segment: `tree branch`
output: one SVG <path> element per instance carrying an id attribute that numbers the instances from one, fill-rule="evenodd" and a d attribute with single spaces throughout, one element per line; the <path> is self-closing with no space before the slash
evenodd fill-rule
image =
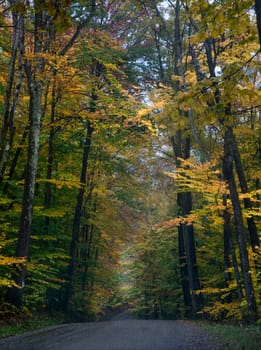
<path id="1" fill-rule="evenodd" d="M 79 36 L 81 32 L 81 31 L 91 20 L 95 13 L 95 9 L 96 5 L 95 4 L 95 0 L 92 0 L 91 4 L 91 8 L 89 16 L 79 24 L 75 32 L 71 38 L 65 46 L 60 52 L 59 54 L 60 56 L 64 56 L 67 52 L 73 45 Z"/>

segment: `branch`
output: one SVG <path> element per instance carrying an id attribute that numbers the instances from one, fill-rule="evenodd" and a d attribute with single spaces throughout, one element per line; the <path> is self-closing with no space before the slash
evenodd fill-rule
<path id="1" fill-rule="evenodd" d="M 81 32 L 82 29 L 89 24 L 91 20 L 94 15 L 95 11 L 95 0 L 92 0 L 90 13 L 88 17 L 79 24 L 75 32 L 71 38 L 65 46 L 60 52 L 59 54 L 60 56 L 64 56 L 67 52 L 73 45 L 79 36 Z"/>

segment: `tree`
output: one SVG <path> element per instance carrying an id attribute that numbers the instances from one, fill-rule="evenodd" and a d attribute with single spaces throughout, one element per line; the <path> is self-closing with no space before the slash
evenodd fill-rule
<path id="1" fill-rule="evenodd" d="M 24 13 L 23 15 L 24 7 L 23 1 L 15 0 L 10 2 L 12 17 L 13 30 L 12 37 L 12 47 L 10 60 L 7 81 L 7 85 L 5 91 L 3 114 L 0 139 L 1 140 L 0 159 L 0 181 L 2 182 L 8 158 L 9 151 L 12 146 L 15 131 L 14 128 L 14 117 L 22 84 L 23 76 L 23 71 L 22 64 L 24 53 Z M 18 65 L 18 77 L 16 77 L 16 65 Z M 18 62 L 15 61 L 18 55 Z"/>
<path id="2" fill-rule="evenodd" d="M 251 277 L 247 271 L 249 271 L 248 253 L 244 237 L 244 228 L 239 198 L 232 170 L 232 164 L 234 159 L 241 189 L 243 193 L 249 192 L 245 177 L 240 155 L 238 151 L 237 142 L 234 135 L 232 125 L 233 118 L 231 118 L 231 105 L 235 105 L 234 99 L 235 95 L 229 93 L 226 87 L 228 74 L 232 74 L 230 68 L 230 64 L 226 65 L 226 62 L 221 60 L 219 56 L 223 50 L 222 44 L 225 40 L 225 34 L 222 38 L 218 30 L 212 37 L 210 36 L 205 40 L 204 44 L 209 70 L 210 78 L 213 78 L 214 98 L 213 96 L 214 105 L 220 107 L 214 111 L 217 115 L 217 119 L 224 129 L 224 149 L 223 166 L 224 178 L 228 181 L 231 201 L 233 206 L 238 241 L 241 258 L 240 257 L 246 292 L 249 311 L 254 319 L 257 313 L 254 292 Z M 256 226 L 252 218 L 247 219 L 251 242 L 253 251 L 259 246 L 257 234 Z M 222 65 L 222 76 L 224 80 L 220 84 L 222 91 L 226 90 L 226 99 L 222 94 L 216 74 L 217 61 Z M 219 4 L 213 4 L 209 9 L 208 16 L 212 16 L 212 11 L 215 7 L 219 7 Z M 250 201 L 246 203 L 244 202 L 246 209 L 252 206 Z M 240 11 L 244 12 L 248 6 L 241 5 Z M 199 28 L 194 21 L 191 21 L 196 31 Z M 208 26 L 207 22 L 203 21 L 204 31 Z M 236 85 L 240 80 L 237 76 L 233 83 Z M 226 13 L 226 6 L 219 8 Z M 232 36 L 232 46 L 234 51 L 235 50 Z M 201 18 L 205 19 L 206 14 L 204 13 Z M 246 15 L 246 22 L 248 22 L 248 15 Z M 232 26 L 228 28 L 233 32 Z M 237 7 L 236 11 L 240 10 Z M 209 102 L 209 107 L 212 105 Z M 230 39 L 228 31 L 228 38 Z M 231 89 L 231 84 L 229 88 Z"/>
<path id="3" fill-rule="evenodd" d="M 250 158 L 246 159 L 244 166 L 241 159 L 238 127 L 242 131 L 241 120 L 247 121 L 249 103 L 255 109 L 258 103 L 251 91 L 256 91 L 255 80 L 256 68 L 255 55 L 251 56 L 250 50 L 256 51 L 256 44 L 253 26 L 249 14 L 250 2 L 242 2 L 230 8 L 228 3 L 214 2 L 210 4 L 195 1 L 189 5 L 181 3 L 186 13 L 183 33 L 186 33 L 186 41 L 183 45 L 188 45 L 187 53 L 182 45 L 176 47 L 176 56 L 170 55 L 169 61 L 174 63 L 177 71 L 170 84 L 180 92 L 176 97 L 168 86 L 168 74 L 164 73 L 165 81 L 161 90 L 151 93 L 154 99 L 166 99 L 165 107 L 162 114 L 166 118 L 158 117 L 154 118 L 165 126 L 172 126 L 171 135 L 175 151 L 184 160 L 184 150 L 192 149 L 191 155 L 200 159 L 222 158 L 225 163 L 227 158 L 221 154 L 223 150 L 218 135 L 226 135 L 226 130 L 233 126 L 234 130 L 230 135 L 233 139 L 233 157 L 241 192 L 245 194 L 250 192 L 244 169 Z M 246 219 L 248 226 L 250 239 L 253 251 L 258 250 L 258 239 L 254 215 L 250 215 Z M 171 39 L 167 40 L 164 47 L 164 39 L 167 37 L 162 35 L 161 40 L 162 51 L 156 57 L 166 65 L 165 55 L 171 45 Z M 240 284 L 236 262 L 231 243 L 226 248 L 232 258 L 238 282 L 238 290 L 240 296 Z M 157 19 L 164 30 L 164 35 L 170 38 L 170 30 L 165 19 L 157 15 Z M 233 18 L 239 16 L 243 19 L 241 27 L 236 27 Z M 249 201 L 244 200 L 244 207 L 252 213 L 253 204 Z M 169 2 L 173 13 L 178 10 L 179 2 Z M 255 319 L 254 303 L 248 299 L 250 311 Z M 244 92 L 248 91 L 250 97 L 243 99 L 240 90 L 244 85 Z M 240 41 L 243 29 L 248 28 L 244 42 Z M 245 61 L 240 64 L 237 57 L 241 54 L 245 56 Z M 251 64 L 251 72 L 243 73 L 244 67 Z M 182 61 L 177 61 L 179 51 L 183 52 Z M 228 55 L 235 58 L 233 64 L 227 60 Z M 232 241 L 233 231 L 230 231 L 231 240 L 226 237 L 226 242 Z M 249 285 L 248 276 L 245 275 L 245 284 Z M 247 250 L 241 245 L 242 256 Z M 182 40 L 177 37 L 174 42 L 178 43 Z M 173 122 L 174 116 L 178 116 L 179 120 Z M 224 232 L 227 236 L 227 227 L 224 226 Z M 196 12 L 200 17 L 200 22 L 196 16 Z M 246 37 L 251 38 L 251 45 Z M 147 60 L 151 60 L 151 56 L 147 56 Z M 216 73 L 220 66 L 220 74 Z M 175 26 L 181 25 L 177 21 Z M 253 296 L 254 290 L 250 287 Z M 174 134 L 175 127 L 178 132 Z M 241 205 L 240 200 L 236 205 Z M 241 231 L 237 225 L 237 230 Z M 253 77 L 249 79 L 252 73 Z M 227 111 L 232 108 L 231 112 Z"/>
<path id="4" fill-rule="evenodd" d="M 257 20 L 257 24 L 259 39 L 260 47 L 261 45 L 261 6 L 260 1 L 256 0 L 255 1 L 255 9 Z"/>
<path id="5" fill-rule="evenodd" d="M 185 68 L 183 61 L 185 54 L 182 41 L 184 37 L 181 37 L 183 21 L 182 3 L 178 1 L 171 4 L 170 19 L 166 21 L 160 11 L 157 4 L 147 5 L 147 12 L 152 18 L 150 26 L 152 34 L 152 40 L 154 47 L 154 56 L 145 56 L 149 62 L 158 68 L 156 71 L 156 78 L 160 83 L 171 87 L 171 93 L 175 95 L 179 94 L 185 88 L 183 84 L 185 73 Z M 196 254 L 194 232 L 193 225 L 189 225 L 181 223 L 179 229 L 179 249 L 181 280 L 182 280 L 185 307 L 188 315 L 192 314 L 195 316 L 202 306 L 202 296 L 197 292 L 200 288 L 199 278 L 196 260 Z M 171 116 L 168 121 L 164 119 L 163 123 L 167 123 L 168 127 L 169 142 L 172 144 L 175 160 L 175 164 L 177 168 L 179 167 L 180 159 L 189 159 L 191 150 L 191 143 L 189 130 L 187 125 L 188 114 L 177 107 L 177 119 L 173 123 L 173 117 Z M 190 213 L 192 209 L 192 197 L 190 192 L 177 192 L 177 203 L 179 210 L 178 216 L 184 217 Z M 179 126 L 178 118 L 182 119 L 183 123 L 182 127 Z M 151 77 L 153 82 L 152 85 L 156 85 L 155 81 L 155 77 Z M 176 80 L 171 81 L 171 77 L 175 76 Z M 163 46 L 162 50 L 159 45 Z M 163 69 L 164 65 L 167 68 Z"/>
<path id="6" fill-rule="evenodd" d="M 38 161 L 39 143 L 42 111 L 41 102 L 42 104 L 43 75 L 44 63 L 39 54 L 43 52 L 43 15 L 41 11 L 39 11 L 39 3 L 35 2 L 34 7 L 35 12 L 34 19 L 34 66 L 33 68 L 32 63 L 27 60 L 25 67 L 28 83 L 30 100 L 29 115 L 30 124 L 29 139 L 25 180 L 21 219 L 19 230 L 19 235 L 16 253 L 16 257 L 24 257 L 28 260 L 30 230 L 32 219 L 32 213 L 36 176 Z M 10 289 L 8 296 L 8 301 L 20 307 L 22 303 L 22 293 L 25 283 L 26 268 L 24 264 L 20 271 L 16 272 L 15 280 L 19 288 Z"/>
<path id="7" fill-rule="evenodd" d="M 52 36 L 46 16 L 48 16 L 48 7 L 42 8 L 41 2 L 35 1 L 33 6 L 34 13 L 33 57 L 32 62 L 28 57 L 25 63 L 25 70 L 27 78 L 30 101 L 29 112 L 29 119 L 30 123 L 29 128 L 28 151 L 25 175 L 25 182 L 21 216 L 16 254 L 17 257 L 24 257 L 28 258 L 30 233 L 31 229 L 33 205 L 35 190 L 36 175 L 37 171 L 39 154 L 39 146 L 41 125 L 42 109 L 42 98 L 44 79 L 45 62 L 42 55 L 47 52 L 50 44 L 49 40 Z M 8 300 L 17 306 L 21 306 L 23 289 L 25 284 L 26 267 L 24 264 L 21 269 L 16 272 L 15 280 L 18 287 L 12 288 L 8 293 Z M 67 50 L 71 47 L 78 36 L 82 28 L 86 23 L 86 19 L 81 22 L 76 31 L 60 54 L 64 55 Z M 94 5 L 90 13 L 92 18 Z M 56 21 L 58 18 L 59 13 L 56 13 Z M 47 41 L 47 47 L 45 44 Z"/>

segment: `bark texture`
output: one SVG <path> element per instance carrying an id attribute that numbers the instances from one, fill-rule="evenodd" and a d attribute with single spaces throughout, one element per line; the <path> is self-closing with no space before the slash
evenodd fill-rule
<path id="1" fill-rule="evenodd" d="M 15 11 L 12 11 L 13 29 L 11 55 L 7 83 L 4 100 L 4 106 L 2 123 L 0 133 L 0 182 L 2 182 L 5 172 L 10 150 L 12 145 L 15 132 L 14 121 L 14 117 L 22 84 L 23 76 L 23 64 L 22 64 L 24 53 L 24 19 L 23 15 Z M 17 0 L 13 0 L 9 3 L 12 7 L 24 1 Z M 18 73 L 16 79 L 15 74 L 18 68 Z"/>
<path id="2" fill-rule="evenodd" d="M 18 286 L 9 290 L 7 297 L 8 301 L 19 307 L 22 305 L 23 293 L 25 285 L 26 270 L 26 263 L 28 260 L 31 228 L 35 187 L 37 169 L 38 165 L 40 132 L 41 127 L 42 105 L 42 91 L 43 61 L 37 54 L 42 52 L 42 12 L 36 12 L 35 15 L 34 40 L 34 48 L 35 58 L 33 67 L 31 63 L 27 62 L 25 67 L 27 78 L 30 101 L 29 116 L 29 132 L 28 141 L 27 160 L 25 174 L 25 182 L 23 195 L 22 208 L 16 252 L 16 256 L 19 257 L 25 258 L 26 262 L 22 267 L 17 269 L 14 275 L 14 280 Z"/>
<path id="3" fill-rule="evenodd" d="M 81 186 L 78 193 L 74 216 L 72 232 L 72 236 L 70 252 L 70 260 L 68 272 L 69 279 L 66 291 L 65 300 L 64 304 L 65 310 L 69 310 L 71 301 L 73 294 L 73 280 L 74 276 L 77 253 L 77 244 L 79 243 L 80 227 L 80 222 L 81 218 L 86 184 L 87 175 L 88 161 L 90 151 L 92 134 L 94 130 L 89 121 L 87 121 L 85 142 L 83 152 L 82 164 L 81 175 L 80 180 Z"/>
<path id="4" fill-rule="evenodd" d="M 257 308 L 253 286 L 248 255 L 247 245 L 245 239 L 245 234 L 242 211 L 235 181 L 233 170 L 233 133 L 231 128 L 227 127 L 224 138 L 224 158 L 227 162 L 223 162 L 223 172 L 224 178 L 228 185 L 230 197 L 232 203 L 234 215 L 235 225 L 240 255 L 240 260 L 242 273 L 244 282 L 244 286 L 248 308 L 250 318 L 253 320 L 257 320 Z"/>
<path id="5" fill-rule="evenodd" d="M 257 26 L 259 38 L 260 48 L 261 51 L 261 4 L 260 0 L 255 0 L 255 9 L 257 20 Z"/>

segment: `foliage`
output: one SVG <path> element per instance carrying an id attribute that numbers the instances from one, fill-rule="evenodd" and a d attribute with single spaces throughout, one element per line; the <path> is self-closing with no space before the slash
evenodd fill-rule
<path id="1" fill-rule="evenodd" d="M 171 319 L 180 318 L 182 311 L 180 307 L 181 301 L 181 292 L 179 283 L 177 283 L 178 277 L 178 271 L 177 252 L 174 247 L 174 243 L 177 238 L 177 232 L 161 232 L 153 231 L 144 237 L 144 241 L 136 243 L 134 253 L 130 250 L 129 254 L 134 257 L 128 263 L 129 277 L 132 284 L 130 288 L 131 301 L 134 307 L 134 311 L 139 317 L 149 319 Z M 131 258 L 125 257 L 127 261 Z"/>
<path id="2" fill-rule="evenodd" d="M 52 315 L 52 317 L 46 314 L 31 315 L 26 312 L 22 318 L 17 319 L 18 311 L 15 312 L 16 318 L 10 320 L 10 318 L 6 324 L 6 322 L 1 325 L 0 332 L 0 338 L 3 338 L 24 333 L 30 331 L 51 326 L 65 322 L 63 315 L 59 314 Z"/>
<path id="3" fill-rule="evenodd" d="M 257 326 L 234 325 L 214 324 L 209 324 L 203 323 L 202 325 L 210 332 L 219 339 L 222 339 L 222 349 L 238 349 L 255 350 L 259 349 L 260 343 L 260 328 Z"/>

